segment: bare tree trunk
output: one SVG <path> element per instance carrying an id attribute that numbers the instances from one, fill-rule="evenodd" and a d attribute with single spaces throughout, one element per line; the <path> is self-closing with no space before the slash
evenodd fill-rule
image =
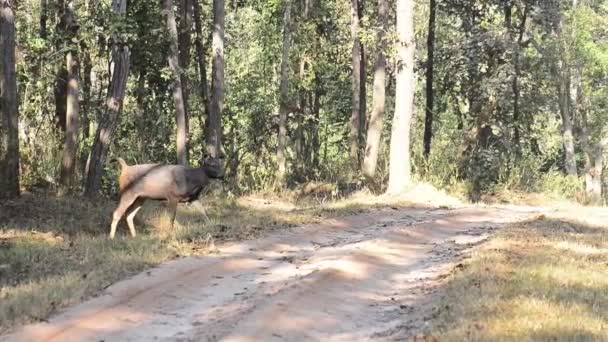
<path id="1" fill-rule="evenodd" d="M 433 87 L 434 69 L 435 30 L 436 14 L 436 0 L 430 0 L 430 9 L 428 26 L 427 47 L 427 58 L 426 81 L 426 98 L 425 119 L 425 123 L 423 143 L 423 154 L 426 159 L 430 153 L 433 134 L 434 95 Z"/>
<path id="2" fill-rule="evenodd" d="M 365 145 L 368 121 L 367 104 L 367 55 L 363 44 L 360 40 L 360 80 L 359 84 L 360 88 L 359 103 L 359 116 L 360 114 L 358 134 L 359 138 L 358 143 L 358 166 L 361 165 L 363 158 L 362 153 L 362 149 Z M 364 0 L 359 0 L 358 12 L 359 24 L 360 24 L 363 16 L 364 6 Z"/>
<path id="3" fill-rule="evenodd" d="M 386 46 L 386 41 L 385 36 L 388 29 L 388 4 L 387 0 L 378 0 L 378 17 L 381 27 L 378 33 L 378 54 L 374 69 L 373 107 L 367 134 L 367 138 L 365 154 L 363 165 L 363 174 L 371 180 L 375 176 L 382 133 L 386 98 L 385 94 L 386 90 L 386 58 L 385 54 Z"/>
<path id="4" fill-rule="evenodd" d="M 194 19 L 196 34 L 195 46 L 196 48 L 197 58 L 200 75 L 200 95 L 204 105 L 203 115 L 208 122 L 209 111 L 209 103 L 207 73 L 205 47 L 203 41 L 200 5 L 199 0 L 193 0 L 194 14 Z"/>
<path id="5" fill-rule="evenodd" d="M 60 182 L 63 194 L 71 188 L 74 183 L 75 168 L 78 145 L 79 129 L 79 62 L 77 57 L 74 52 L 69 52 L 67 56 L 67 61 L 66 65 L 68 72 L 67 90 L 66 123 L 65 138 L 61 168 L 60 173 Z"/>
<path id="6" fill-rule="evenodd" d="M 82 133 L 84 138 L 88 138 L 90 134 L 90 122 L 89 117 L 91 109 L 91 89 L 92 85 L 91 82 L 92 64 L 88 48 L 85 47 L 83 50 L 83 79 L 82 83 L 83 93 L 83 102 L 81 120 Z"/>
<path id="7" fill-rule="evenodd" d="M 46 40 L 48 35 L 47 31 L 48 9 L 48 1 L 46 0 L 40 0 L 40 22 L 39 33 L 40 37 L 44 40 Z"/>
<path id="8" fill-rule="evenodd" d="M 591 141 L 589 129 L 589 125 L 586 113 L 583 109 L 581 112 L 581 140 L 583 149 L 585 153 L 585 186 L 587 197 L 590 203 L 596 204 L 600 203 L 602 196 L 602 183 L 603 161 L 603 154 L 606 144 L 608 144 L 608 139 L 603 139 L 598 143 L 594 145 Z"/>
<path id="9" fill-rule="evenodd" d="M 287 134 L 288 94 L 289 96 L 289 61 L 290 39 L 290 25 L 291 19 L 290 15 L 291 7 L 291 0 L 284 0 L 283 34 L 282 60 L 281 65 L 280 96 L 279 123 L 277 154 L 277 161 L 278 167 L 276 181 L 277 186 L 283 186 L 285 182 L 286 172 L 286 158 L 285 153 Z"/>
<path id="10" fill-rule="evenodd" d="M 520 57 L 521 53 L 529 9 L 529 5 L 525 4 L 519 29 L 517 43 L 515 46 L 513 61 L 514 69 L 514 74 L 512 82 L 513 100 L 513 111 L 514 133 L 514 141 L 518 151 L 520 148 L 520 122 L 519 124 L 520 116 L 520 103 L 519 103 L 521 95 L 519 80 L 521 73 Z"/>
<path id="11" fill-rule="evenodd" d="M 388 193 L 396 194 L 404 192 L 411 181 L 410 142 L 410 125 L 414 107 L 415 80 L 414 65 L 415 42 L 414 37 L 414 0 L 397 0 L 397 33 L 399 40 L 397 55 L 396 96 L 395 113 L 393 118 L 390 149 L 390 167 Z"/>
<path id="12" fill-rule="evenodd" d="M 180 76 L 181 80 L 182 92 L 185 113 L 184 117 L 186 136 L 186 158 L 188 158 L 189 148 L 189 126 L 190 114 L 189 105 L 190 83 L 187 72 L 190 62 L 191 38 L 191 34 L 193 23 L 193 2 L 196 0 L 181 0 L 180 13 L 180 25 L 178 37 L 179 55 L 179 64 L 181 71 Z"/>
<path id="13" fill-rule="evenodd" d="M 136 104 L 137 102 L 136 118 L 137 138 L 137 149 L 139 158 L 143 160 L 147 160 L 145 148 L 146 144 L 146 130 L 145 123 L 146 103 L 145 99 L 146 95 L 145 85 L 146 77 L 145 70 L 141 68 L 138 80 L 137 93 Z"/>
<path id="14" fill-rule="evenodd" d="M 352 104 L 350 124 L 349 147 L 353 170 L 357 170 L 360 164 L 360 153 L 359 146 L 360 138 L 362 110 L 361 103 L 361 71 L 362 64 L 361 43 L 358 36 L 360 24 L 359 9 L 359 0 L 351 0 L 351 16 L 352 54 Z"/>
<path id="15" fill-rule="evenodd" d="M 170 45 L 168 59 L 168 63 L 173 75 L 173 87 L 172 91 L 175 107 L 177 132 L 176 137 L 177 159 L 178 163 L 182 165 L 188 165 L 187 146 L 187 139 L 186 114 L 185 103 L 183 95 L 183 90 L 180 76 L 182 71 L 179 64 L 178 47 L 178 35 L 176 21 L 173 9 L 173 0 L 163 0 L 163 11 L 165 12 L 167 29 L 169 33 Z"/>
<path id="16" fill-rule="evenodd" d="M 570 74 L 565 62 L 566 61 L 561 61 L 559 71 L 560 72 L 559 79 L 559 100 L 559 106 L 562 119 L 562 135 L 565 153 L 565 161 L 564 159 L 566 174 L 573 176 L 578 176 L 576 161 L 573 130 L 573 118 L 570 110 L 569 99 L 569 80 Z"/>
<path id="17" fill-rule="evenodd" d="M 566 172 L 569 176 L 578 176 L 576 161 L 574 141 L 573 130 L 573 125 L 574 117 L 571 111 L 570 100 L 570 80 L 571 74 L 566 55 L 566 43 L 563 34 L 563 17 L 560 17 L 557 23 L 557 30 L 556 28 L 557 37 L 560 41 L 559 46 L 559 53 L 557 65 L 558 79 L 558 99 L 560 112 L 562 120 L 562 136 L 565 153 L 564 164 Z"/>
<path id="18" fill-rule="evenodd" d="M 0 197 L 5 198 L 17 197 L 20 193 L 19 175 L 19 140 L 18 133 L 19 125 L 15 63 L 15 30 L 14 3 L 10 0 L 0 0 L 0 120 Z"/>
<path id="19" fill-rule="evenodd" d="M 119 116 L 122 111 L 123 100 L 126 92 L 126 88 L 129 71 L 130 52 L 128 46 L 119 42 L 118 37 L 114 37 L 113 41 L 111 61 L 111 80 L 108 87 L 108 92 L 106 100 L 106 107 L 103 113 L 96 132 L 95 138 L 86 168 L 87 177 L 85 185 L 85 196 L 90 197 L 95 196 L 99 190 L 101 177 L 103 172 L 103 167 L 109 146 L 111 142 L 118 123 Z M 126 10 L 127 0 L 112 0 L 112 9 L 115 14 L 124 17 Z"/>
<path id="20" fill-rule="evenodd" d="M 221 122 L 222 118 L 224 95 L 224 19 L 225 13 L 224 0 L 213 0 L 214 24 L 212 46 L 212 58 L 213 62 L 212 69 L 212 92 L 209 116 L 208 133 L 206 136 L 207 153 L 210 158 L 216 161 L 223 157 L 221 140 L 222 138 L 222 127 Z"/>

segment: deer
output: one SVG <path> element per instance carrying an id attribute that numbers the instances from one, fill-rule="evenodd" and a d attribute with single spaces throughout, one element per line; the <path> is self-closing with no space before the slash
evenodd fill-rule
<path id="1" fill-rule="evenodd" d="M 211 178 L 218 179 L 223 179 L 223 174 L 221 166 L 214 164 L 204 163 L 198 168 L 181 165 L 163 164 L 141 164 L 129 165 L 121 158 L 117 158 L 121 169 L 119 180 L 119 198 L 118 205 L 113 213 L 109 238 L 114 239 L 118 223 L 126 213 L 126 220 L 132 237 L 136 236 L 135 226 L 133 221 L 135 216 L 146 200 L 155 200 L 159 201 L 166 200 L 169 204 L 171 215 L 170 227 L 173 229 L 178 203 L 191 203 L 198 199 L 201 192 L 209 183 Z"/>

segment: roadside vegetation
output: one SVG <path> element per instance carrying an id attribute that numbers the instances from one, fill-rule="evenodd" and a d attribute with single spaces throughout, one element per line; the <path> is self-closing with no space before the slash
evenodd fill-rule
<path id="1" fill-rule="evenodd" d="M 608 236 L 607 211 L 603 209 L 574 208 L 566 215 L 556 212 L 539 216 L 532 220 L 514 224 L 502 230 L 488 242 L 479 247 L 468 261 L 464 262 L 451 277 L 445 289 L 442 301 L 437 305 L 439 315 L 432 323 L 431 335 L 447 341 L 483 340 L 488 341 L 512 340 L 573 341 L 596 341 L 608 339 Z"/>

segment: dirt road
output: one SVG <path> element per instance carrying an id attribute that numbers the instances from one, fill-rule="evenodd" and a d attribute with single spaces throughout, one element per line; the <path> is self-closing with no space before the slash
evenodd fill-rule
<path id="1" fill-rule="evenodd" d="M 403 209 L 396 210 L 390 208 L 356 215 L 315 225 L 294 228 L 273 233 L 261 239 L 222 246 L 219 253 L 203 257 L 179 259 L 109 287 L 101 296 L 72 308 L 44 323 L 24 327 L 14 334 L 0 339 L 4 341 L 219 341 L 291 341 L 314 340 L 334 341 L 379 340 L 402 340 L 417 333 L 435 313 L 436 288 L 443 276 L 451 271 L 466 250 L 484 239 L 503 224 L 527 218 L 533 211 L 515 208 Z"/>

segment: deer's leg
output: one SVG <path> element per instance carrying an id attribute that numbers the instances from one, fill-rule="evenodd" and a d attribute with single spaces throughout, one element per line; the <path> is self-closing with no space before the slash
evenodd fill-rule
<path id="1" fill-rule="evenodd" d="M 140 210 L 143 204 L 143 200 L 139 197 L 129 208 L 126 220 L 130 230 L 131 236 L 135 238 L 136 234 L 133 220 L 138 211 Z"/>
<path id="2" fill-rule="evenodd" d="M 171 213 L 170 227 L 172 231 L 174 227 L 174 223 L 176 216 L 177 207 L 178 203 L 178 200 L 174 199 L 170 199 L 169 202 L 169 209 Z"/>
<path id="3" fill-rule="evenodd" d="M 125 195 L 120 198 L 119 205 L 115 210 L 113 214 L 113 219 L 111 225 L 110 239 L 114 238 L 117 226 L 120 220 L 128 209 L 134 203 L 137 198 L 137 195 Z"/>

